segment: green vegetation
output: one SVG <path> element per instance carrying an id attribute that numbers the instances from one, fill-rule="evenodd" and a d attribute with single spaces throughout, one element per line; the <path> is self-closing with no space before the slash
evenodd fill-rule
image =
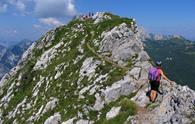
<path id="1" fill-rule="evenodd" d="M 158 106 L 160 105 L 156 103 L 150 103 L 145 107 L 150 111 L 157 107 Z"/>
<path id="2" fill-rule="evenodd" d="M 130 24 L 132 20 L 126 18 L 121 18 L 107 13 L 112 19 L 110 20 L 106 20 L 97 25 L 93 24 L 92 20 L 82 21 L 75 19 L 65 26 L 59 27 L 52 31 L 48 32 L 48 34 L 55 32 L 55 35 L 52 40 L 50 46 L 47 46 L 44 36 L 36 43 L 36 47 L 43 43 L 43 48 L 37 48 L 33 49 L 32 56 L 28 59 L 24 65 L 17 73 L 14 77 L 8 80 L 7 84 L 3 87 L 4 93 L 0 97 L 1 98 L 6 95 L 8 89 L 14 81 L 14 83 L 20 82 L 19 86 L 14 85 L 13 91 L 15 96 L 9 101 L 8 108 L 1 108 L 3 111 L 3 118 L 5 123 L 12 123 L 16 117 L 19 124 L 20 123 L 27 123 L 26 121 L 33 115 L 37 113 L 43 105 L 45 105 L 49 102 L 51 97 L 59 98 L 58 104 L 54 110 L 50 110 L 46 113 L 40 116 L 38 120 L 35 123 L 39 124 L 44 122 L 47 118 L 57 112 L 61 113 L 62 120 L 66 120 L 77 116 L 78 111 L 82 113 L 85 120 L 88 116 L 90 120 L 97 120 L 97 116 L 98 112 L 90 109 L 90 107 L 93 107 L 95 100 L 94 94 L 89 94 L 87 90 L 85 94 L 83 94 L 85 98 L 79 98 L 79 91 L 85 87 L 93 84 L 95 79 L 99 76 L 107 74 L 109 78 L 104 78 L 102 82 L 98 81 L 95 83 L 101 87 L 99 88 L 104 88 L 111 85 L 115 82 L 123 78 L 126 73 L 126 70 L 115 64 L 96 54 L 97 50 L 93 42 L 95 39 L 99 41 L 101 40 L 100 37 L 103 31 L 107 31 L 118 25 L 122 23 Z M 112 106 L 122 106 L 121 111 L 119 115 L 115 118 L 113 120 L 109 120 L 109 122 L 124 122 L 127 117 L 136 113 L 136 105 L 131 101 L 125 97 L 121 97 L 120 99 L 107 105 L 102 111 L 102 114 L 99 123 L 109 123 L 105 119 L 105 114 L 110 110 Z M 43 53 L 53 47 L 61 41 L 68 45 L 63 45 L 59 47 L 55 58 L 51 60 L 49 65 L 45 68 L 41 70 L 35 70 L 33 69 L 35 65 L 40 58 Z M 97 75 L 90 80 L 85 75 L 83 78 L 79 77 L 79 70 L 87 57 L 93 57 L 94 60 L 98 60 L 102 62 L 96 69 L 95 71 Z M 8 119 L 9 112 L 13 110 L 25 97 L 29 104 L 29 101 L 33 101 L 31 108 L 23 113 L 17 114 L 14 118 Z M 75 31 L 75 30 L 80 23 L 85 31 Z M 86 41 L 80 47 L 85 51 L 82 54 L 78 49 L 78 47 L 81 43 L 81 41 Z M 34 87 L 36 86 L 40 87 L 38 89 L 37 95 L 33 97 Z M 58 71 L 61 72 L 61 76 L 57 79 L 53 79 Z M 76 62 L 78 63 L 73 63 L 79 55 L 83 57 Z M 130 68 L 133 64 L 129 64 L 126 68 Z M 22 107 L 17 108 L 22 112 Z M 90 48 L 86 45 L 89 44 L 92 49 L 88 49 Z M 18 79 L 22 73 L 21 80 Z M 84 113 L 87 108 L 88 113 Z M 128 97 L 131 97 L 135 94 L 132 94 Z M 66 50 L 65 53 L 61 51 Z M 85 108 L 84 105 L 89 107 Z M 68 66 L 65 68 L 66 64 Z M 131 63 L 131 60 L 128 61 Z"/>
<path id="3" fill-rule="evenodd" d="M 130 26 L 130 25 L 133 20 L 131 19 L 125 18 L 121 18 L 121 17 L 108 14 L 109 15 L 110 15 L 112 19 L 108 20 L 106 20 L 102 22 L 97 25 L 96 24 L 95 30 L 96 28 L 95 35 L 95 39 L 98 35 L 99 37 L 103 31 L 108 31 L 115 27 L 116 26 L 118 26 L 123 23 L 129 24 L 129 28 Z"/>
<path id="4" fill-rule="evenodd" d="M 83 46 L 85 55 L 83 59 L 78 62 L 76 66 L 72 64 L 74 59 L 80 54 L 76 48 L 84 38 L 87 34 L 86 40 L 84 40 L 91 44 L 94 49 L 95 49 L 94 45 L 93 44 L 92 39 L 95 39 L 95 35 L 91 35 L 91 31 L 95 29 L 94 26 L 90 20 L 89 21 L 81 22 L 77 20 L 76 20 L 67 25 L 69 27 L 68 29 L 79 23 L 83 24 L 85 28 L 85 33 L 83 36 L 81 33 L 74 39 L 75 38 L 70 38 L 72 41 L 70 45 L 69 46 L 71 47 L 71 51 L 64 56 L 63 59 L 58 60 L 54 60 L 51 65 L 49 65 L 42 75 L 47 75 L 52 74 L 54 69 L 55 69 L 55 65 L 58 65 L 63 62 L 69 62 L 69 65 L 66 70 L 65 73 L 62 74 L 61 78 L 52 83 L 51 88 L 49 88 L 47 92 L 51 95 L 54 96 L 59 96 L 60 98 L 64 97 L 65 93 L 68 99 L 62 99 L 59 101 L 59 105 L 57 106 L 56 110 L 62 114 L 63 120 L 66 120 L 77 115 L 78 110 L 83 113 L 83 109 L 82 109 L 80 105 L 84 104 L 89 106 L 93 106 L 95 102 L 95 97 L 87 94 L 83 95 L 87 98 L 85 99 L 78 99 L 78 96 L 75 96 L 74 93 L 77 90 L 81 90 L 76 88 L 78 87 L 76 83 L 78 80 L 78 73 L 74 73 L 71 77 L 69 77 L 70 73 L 79 69 L 82 65 L 82 64 L 86 57 L 92 57 L 98 60 L 103 60 L 87 48 L 86 42 Z M 125 75 L 125 71 L 119 68 L 116 68 L 111 64 L 107 62 L 106 61 L 104 66 L 102 63 L 96 71 L 96 73 L 101 74 L 103 75 L 108 73 L 109 77 L 106 82 L 102 82 L 104 83 L 104 87 L 110 85 L 115 82 L 119 80 Z M 62 27 L 64 28 L 56 29 L 61 31 L 58 31 L 56 37 L 57 41 L 64 37 L 64 32 L 66 32 L 66 27 Z M 97 112 L 95 111 L 89 111 L 89 115 L 82 115 L 85 116 L 89 116 L 91 120 L 96 120 L 97 118 Z M 39 121 L 36 123 L 43 123 L 46 118 L 47 117 L 53 114 L 55 112 L 50 112 L 42 117 L 41 117 Z M 85 76 L 81 82 L 82 86 L 84 87 L 90 84 L 87 77 L 86 78 Z M 63 82 L 63 84 L 60 89 L 56 89 L 55 85 L 61 83 L 59 82 Z M 111 25 L 104 26 L 106 29 L 111 30 L 107 27 Z M 75 108 L 77 109 L 73 109 L 72 110 L 73 106 L 80 106 Z M 73 82 L 74 84 L 75 85 L 71 86 L 70 82 Z M 57 91 L 60 90 L 61 94 L 57 92 L 53 92 L 53 91 Z M 117 21 L 118 25 L 123 22 L 121 22 Z M 100 30 L 99 30 L 96 32 L 104 32 Z M 68 82 L 64 81 L 68 78 Z M 43 102 L 40 98 L 40 103 Z M 64 113 L 64 110 L 66 110 L 66 113 Z M 125 114 L 130 114 L 126 112 L 125 112 Z M 43 92 L 45 91 L 41 91 L 39 92 Z M 120 18 L 117 19 L 120 20 Z M 114 22 L 109 22 L 112 23 Z M 113 26 L 114 27 L 115 23 Z M 56 57 L 59 58 L 61 57 Z M 99 83 L 98 81 L 97 84 Z"/>
<path id="5" fill-rule="evenodd" d="M 195 59 L 194 55 L 195 49 L 195 45 L 189 41 L 182 38 L 183 39 L 177 38 L 171 38 L 173 39 L 158 41 L 153 41 L 149 40 L 144 43 L 146 44 L 145 48 L 148 53 L 151 57 L 153 61 L 157 60 L 161 60 L 163 63 L 163 68 L 167 74 L 167 76 L 171 78 L 173 80 L 183 85 L 187 85 L 191 87 L 193 90 L 195 87 L 195 83 L 194 85 L 195 79 L 193 74 L 195 74 Z M 171 60 L 168 59 L 171 58 Z"/>
<path id="6" fill-rule="evenodd" d="M 135 115 L 137 113 L 137 109 L 136 104 L 127 98 L 125 98 L 127 97 L 123 98 L 119 100 L 118 100 L 115 102 L 111 103 L 107 106 L 105 107 L 106 109 L 106 111 L 108 111 L 114 106 L 121 106 L 121 109 L 118 115 L 115 117 L 109 120 L 103 119 L 101 123 L 104 124 L 123 124 L 127 119 L 130 115 Z M 107 113 L 102 113 L 105 114 Z"/>

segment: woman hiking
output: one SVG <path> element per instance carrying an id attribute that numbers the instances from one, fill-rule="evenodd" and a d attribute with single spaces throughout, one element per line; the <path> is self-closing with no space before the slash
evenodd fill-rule
<path id="1" fill-rule="evenodd" d="M 156 61 L 156 67 L 154 67 L 150 68 L 148 76 L 149 82 L 151 87 L 150 96 L 150 100 L 151 102 L 155 102 L 155 101 L 157 97 L 157 93 L 159 90 L 160 83 L 161 77 L 169 82 L 170 82 L 170 83 L 172 87 L 172 82 L 174 81 L 169 80 L 164 74 L 164 72 L 163 72 L 161 67 L 162 63 L 161 61 Z"/>

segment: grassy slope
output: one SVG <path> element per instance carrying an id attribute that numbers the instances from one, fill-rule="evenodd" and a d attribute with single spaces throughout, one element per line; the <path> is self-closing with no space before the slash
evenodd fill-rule
<path id="1" fill-rule="evenodd" d="M 101 40 L 99 37 L 103 31 L 107 31 L 120 24 L 125 22 L 130 24 L 131 20 L 125 18 L 121 18 L 109 14 L 112 18 L 112 20 L 107 20 L 95 26 L 91 20 L 83 21 L 75 20 L 71 22 L 66 26 L 61 27 L 56 29 L 56 34 L 51 46 L 48 48 L 44 48 L 40 50 L 34 49 L 33 53 L 33 57 L 29 59 L 27 63 L 14 77 L 10 78 L 6 85 L 3 89 L 5 91 L 0 97 L 1 99 L 5 94 L 9 87 L 13 82 L 17 82 L 17 78 L 21 72 L 23 74 L 20 87 L 14 86 L 14 96 L 9 103 L 7 109 L 2 108 L 4 117 L 12 110 L 16 107 L 16 105 L 22 101 L 26 96 L 28 102 L 36 99 L 32 97 L 32 89 L 40 79 L 40 75 L 43 77 L 54 77 L 56 73 L 55 70 L 56 65 L 63 63 L 70 65 L 64 70 L 62 69 L 63 73 L 59 79 L 51 81 L 49 89 L 45 93 L 46 79 L 39 89 L 39 93 L 37 97 L 37 104 L 30 109 L 26 111 L 22 114 L 16 115 L 16 117 L 19 123 L 26 123 L 26 121 L 33 113 L 37 113 L 41 106 L 46 104 L 49 100 L 50 97 L 56 97 L 60 100 L 57 106 L 54 110 L 48 112 L 42 116 L 40 118 L 36 123 L 43 123 L 48 117 L 52 115 L 56 112 L 60 112 L 62 116 L 62 120 L 66 120 L 76 116 L 78 111 L 83 112 L 83 109 L 81 105 L 93 106 L 95 101 L 94 94 L 91 97 L 89 94 L 85 94 L 86 99 L 79 99 L 77 94 L 74 93 L 77 92 L 81 89 L 77 89 L 77 82 L 79 75 L 79 70 L 84 60 L 89 57 L 92 57 L 96 60 L 102 60 L 87 48 L 87 43 L 89 43 L 96 51 L 97 49 L 93 43 L 93 39 Z M 32 70 L 37 60 L 44 52 L 58 43 L 62 38 L 64 43 L 72 41 L 67 47 L 71 48 L 70 52 L 64 53 L 60 53 L 51 63 L 46 69 L 36 71 Z M 102 64 L 97 68 L 96 72 L 99 75 L 109 74 L 109 78 L 103 82 L 103 87 L 110 85 L 123 77 L 125 73 L 122 69 L 115 67 L 111 64 L 107 62 L 104 63 L 106 64 Z M 84 50 L 84 56 L 78 63 L 74 64 L 73 63 L 77 56 L 81 54 L 76 47 L 79 45 L 82 40 L 86 41 L 84 45 L 82 46 Z M 130 110 L 123 110 L 121 114 L 124 115 L 134 114 L 134 104 L 127 100 L 125 101 L 131 105 L 127 108 L 130 109 L 132 106 L 132 111 Z M 89 116 L 91 120 L 97 120 L 97 112 L 90 109 L 88 115 L 83 114 L 84 118 Z M 79 32 L 75 32 L 71 31 L 71 28 L 76 27 L 77 24 L 83 24 L 84 28 L 84 34 Z M 94 79 L 88 82 L 86 76 L 81 82 L 83 87 L 91 84 Z M 124 121 L 124 116 L 119 115 L 116 120 L 111 120 L 111 122 Z M 4 123 L 9 123 L 13 122 L 14 118 L 10 119 L 6 118 Z M 105 113 L 98 123 L 102 123 L 101 121 L 108 123 L 105 119 Z M 118 100 L 115 105 L 120 103 L 120 100 Z M 95 32 L 93 36 L 91 32 Z M 77 35 L 76 38 L 72 36 Z M 67 49 L 62 47 L 61 49 Z M 63 98 L 66 96 L 68 98 Z M 71 108 L 75 107 L 75 109 Z M 73 83 L 73 85 L 70 84 Z"/>

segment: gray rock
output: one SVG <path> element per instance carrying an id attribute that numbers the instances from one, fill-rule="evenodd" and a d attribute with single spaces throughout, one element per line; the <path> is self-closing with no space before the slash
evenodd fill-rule
<path id="1" fill-rule="evenodd" d="M 139 31 L 135 34 L 133 29 L 129 28 L 128 24 L 123 23 L 115 27 L 109 31 L 104 32 L 95 39 L 89 39 L 94 42 L 97 49 L 98 47 L 98 52 L 101 56 L 86 53 L 85 44 L 86 46 L 85 40 L 89 40 L 87 35 L 82 39 L 80 45 L 75 46 L 74 52 L 70 51 L 72 47 L 73 39 L 77 39 L 77 33 L 87 33 L 82 30 L 87 28 L 85 25 L 73 24 L 73 27 L 67 27 L 65 32 L 59 32 L 60 37 L 64 35 L 64 38 L 60 39 L 59 43 L 55 42 L 55 46 L 51 47 L 57 30 L 61 30 L 63 27 L 49 32 L 29 49 L 24 55 L 20 64 L 11 70 L 2 80 L 0 84 L 0 88 L 5 90 L 0 92 L 1 99 L 0 102 L 0 124 L 7 120 L 11 119 L 28 123 L 33 123 L 39 121 L 43 116 L 47 116 L 49 111 L 60 111 L 67 115 L 69 111 L 69 108 L 76 110 L 72 116 L 70 117 L 62 117 L 67 119 L 63 124 L 68 124 L 75 123 L 74 120 L 78 124 L 86 124 L 97 123 L 90 120 L 90 111 L 98 111 L 97 120 L 102 118 L 101 110 L 109 103 L 117 100 L 122 96 L 127 96 L 132 93 L 137 93 L 131 100 L 141 107 L 145 107 L 149 104 L 149 99 L 146 95 L 146 93 L 149 89 L 147 82 L 149 68 L 152 66 L 148 59 L 150 59 L 148 55 L 144 50 L 142 41 L 144 32 Z M 137 123 L 149 123 L 151 122 L 155 124 L 172 123 L 178 123 L 185 124 L 192 123 L 195 118 L 195 92 L 185 86 L 184 87 L 174 84 L 172 91 L 167 81 L 162 80 L 163 91 L 163 95 L 158 95 L 156 103 L 158 105 L 142 114 L 138 113 L 137 115 L 127 118 L 128 122 Z M 31 57 L 37 58 L 33 71 L 41 76 L 32 77 L 32 85 L 32 89 L 24 101 L 20 101 L 14 106 L 9 109 L 5 109 L 9 107 L 11 99 L 16 102 L 14 98 L 18 91 L 21 91 L 22 81 L 24 76 L 22 68 Z M 118 64 L 129 70 L 123 78 L 106 87 L 110 74 L 110 73 L 115 67 Z M 62 123 L 62 118 L 59 113 L 56 113 L 45 120 L 45 124 L 55 124 Z M 105 20 L 110 19 L 110 17 L 104 13 L 98 13 L 93 18 L 96 25 Z M 105 66 L 108 59 L 113 66 L 108 72 L 96 70 L 101 63 L 104 67 Z M 65 102 L 66 107 L 62 110 L 57 110 L 58 99 L 73 100 L 69 104 Z M 115 117 L 120 112 L 120 108 L 112 108 L 107 114 L 107 119 Z M 34 50 L 41 50 L 43 53 L 38 58 L 32 55 Z M 130 71 L 125 65 L 131 60 L 132 64 Z M 62 59 L 59 57 L 66 57 L 66 52 L 72 54 L 67 56 L 69 60 Z M 50 63 L 58 65 L 52 65 L 52 68 L 45 70 Z M 92 103 L 94 93 L 95 95 L 95 103 L 92 105 L 87 103 Z M 26 112 L 33 114 L 23 118 Z M 44 104 L 41 104 L 39 98 L 42 98 Z M 76 68 L 72 68 L 72 64 L 76 65 Z M 64 80 L 54 80 L 57 79 L 62 79 L 65 78 Z M 6 112 L 8 116 L 3 116 Z M 90 31 L 92 35 L 95 32 Z M 107 56 L 106 60 L 102 55 L 103 56 Z M 132 22 L 131 26 L 135 26 Z M 63 52 L 63 56 L 59 55 Z M 78 52 L 78 56 L 74 54 Z M 57 90 L 53 92 L 49 90 Z M 51 69 L 54 69 L 53 74 Z M 87 104 L 84 104 L 85 99 Z M 3 89 L 1 86 L 5 86 Z M 72 99 L 69 97 L 75 97 Z M 78 100 L 74 99 L 78 97 Z M 56 61 L 51 61 L 55 59 Z"/>
<path id="2" fill-rule="evenodd" d="M 93 122 L 88 120 L 84 120 L 83 119 L 79 120 L 75 123 L 78 124 L 93 124 Z"/>
<path id="3" fill-rule="evenodd" d="M 91 18 L 94 20 L 94 24 L 97 24 L 105 20 L 111 19 L 111 17 L 107 15 L 103 12 L 98 12 Z"/>
<path id="4" fill-rule="evenodd" d="M 102 109 L 104 106 L 105 102 L 104 101 L 99 94 L 100 93 L 96 93 L 95 96 L 96 100 L 94 106 L 93 105 L 94 110 L 98 111 Z"/>
<path id="5" fill-rule="evenodd" d="M 159 107 L 158 107 L 154 110 L 154 114 L 157 116 L 154 116 L 154 122 L 157 123 L 157 122 L 162 123 L 178 123 L 187 124 L 192 122 L 192 120 L 190 120 L 190 118 L 194 120 L 195 120 L 195 92 L 190 89 L 186 86 L 182 87 L 183 86 L 176 86 L 178 87 L 174 87 L 172 91 L 166 94 L 163 98 L 161 103 Z"/>
<path id="6" fill-rule="evenodd" d="M 121 107 L 120 106 L 118 107 L 112 107 L 112 109 L 106 114 L 106 118 L 107 120 L 111 119 L 115 117 L 119 114 Z"/>
<path id="7" fill-rule="evenodd" d="M 49 117 L 44 123 L 45 124 L 61 124 L 61 115 L 59 113 L 55 113 L 54 115 Z"/>
<path id="8" fill-rule="evenodd" d="M 73 121 L 77 118 L 73 117 L 75 118 L 72 118 L 62 123 L 63 124 L 73 124 Z"/>
<path id="9" fill-rule="evenodd" d="M 188 86 L 180 86 L 174 83 L 172 89 L 167 81 L 162 80 L 163 90 L 163 94 L 162 96 L 158 95 L 158 100 L 157 98 L 156 104 L 160 104 L 155 109 L 145 115 L 148 118 L 150 118 L 150 122 L 156 124 L 170 123 L 177 124 L 187 124 L 192 123 L 193 120 L 195 120 L 195 92 L 187 87 Z M 143 87 L 137 94 L 136 96 L 131 99 L 136 102 L 139 105 L 143 107 L 145 107 L 149 102 L 148 97 L 145 95 L 147 90 L 147 87 Z M 139 122 L 140 124 L 139 116 L 141 115 L 138 115 L 131 119 L 133 120 L 132 124 L 133 123 L 137 124 Z M 141 121 L 145 121 L 144 119 Z"/>
<path id="10" fill-rule="evenodd" d="M 96 69 L 98 66 L 99 65 L 101 64 L 101 61 L 97 60 L 93 60 L 95 59 L 91 57 L 89 58 L 88 58 L 84 61 L 82 66 L 80 70 L 80 74 L 79 77 L 84 77 L 85 76 L 89 77 L 89 80 L 92 78 L 95 73 Z"/>
<path id="11" fill-rule="evenodd" d="M 48 50 L 44 52 L 40 58 L 35 65 L 33 69 L 35 70 L 42 69 L 46 68 L 53 58 L 54 59 L 56 56 L 57 54 L 58 56 L 57 49 L 63 45 L 64 43 L 63 42 L 59 42 L 58 44 Z"/>
<path id="12" fill-rule="evenodd" d="M 56 106 L 59 100 L 56 98 L 49 98 L 52 100 L 48 102 L 45 107 L 42 113 L 44 114 L 45 113 L 49 111 L 49 110 L 53 110 Z"/>
<path id="13" fill-rule="evenodd" d="M 125 78 L 115 83 L 111 86 L 106 88 L 105 92 L 104 90 L 103 93 L 105 98 L 105 102 L 108 103 L 112 101 L 114 101 L 118 99 L 119 97 L 123 95 L 127 95 L 135 91 L 136 89 L 134 83 L 130 83 L 133 82 L 131 78 L 127 76 L 125 77 L 123 77 Z"/>
<path id="14" fill-rule="evenodd" d="M 136 97 L 135 95 L 131 100 L 136 102 L 139 106 L 144 107 L 149 103 L 149 99 L 146 95 L 146 92 L 149 90 L 147 89 L 145 90 L 139 90 L 137 94 L 136 93 Z"/>
<path id="15" fill-rule="evenodd" d="M 119 26 L 114 28 L 110 31 L 109 32 L 105 32 L 102 34 L 102 38 L 103 38 L 100 44 L 100 51 L 103 52 L 111 52 L 111 58 L 115 61 L 125 60 L 132 59 L 135 55 L 140 53 L 143 49 L 142 43 L 140 39 L 136 38 L 136 37 L 133 32 L 130 28 L 128 28 L 127 24 L 124 23 L 120 25 Z"/>
<path id="16" fill-rule="evenodd" d="M 136 79 L 138 80 L 140 76 L 141 68 L 139 67 L 135 67 L 128 73 L 131 77 L 132 76 Z"/>
<path id="17" fill-rule="evenodd" d="M 140 62 L 147 61 L 150 59 L 150 58 L 146 52 L 145 51 L 141 51 L 138 55 L 138 60 L 142 61 Z"/>

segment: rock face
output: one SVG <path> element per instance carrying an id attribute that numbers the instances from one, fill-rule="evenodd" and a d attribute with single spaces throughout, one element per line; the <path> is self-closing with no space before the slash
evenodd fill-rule
<path id="1" fill-rule="evenodd" d="M 92 17 L 94 21 L 94 24 L 97 24 L 104 21 L 104 20 L 108 20 L 113 19 L 108 15 L 107 15 L 103 12 L 98 12 Z"/>
<path id="2" fill-rule="evenodd" d="M 132 59 L 132 57 L 137 55 L 138 54 L 143 50 L 142 43 L 136 36 L 131 29 L 129 29 L 127 24 L 124 23 L 108 32 L 104 32 L 102 35 L 103 39 L 101 43 L 101 47 L 100 48 L 101 52 L 109 52 L 111 53 L 111 57 L 114 61 L 118 61 L 123 60 Z"/>
<path id="3" fill-rule="evenodd" d="M 181 123 L 186 123 L 184 124 L 192 123 L 192 121 L 195 115 L 195 92 L 187 87 L 188 86 L 181 86 L 174 84 L 172 88 L 171 87 L 169 83 L 165 81 L 162 81 L 163 86 L 163 95 L 159 97 L 158 96 L 157 103 L 157 107 L 156 107 L 151 111 L 145 115 L 145 119 L 141 119 L 140 118 L 139 115 L 134 116 L 131 121 L 133 123 L 139 123 L 140 121 L 140 119 L 143 124 L 145 120 L 150 120 L 150 123 L 156 123 L 154 124 L 161 123 L 176 123 L 174 124 Z M 140 106 L 147 106 L 145 105 L 149 102 L 148 101 L 145 96 L 145 92 L 144 91 L 140 91 L 132 100 L 136 101 Z M 145 90 L 147 89 L 146 87 Z"/>
<path id="4" fill-rule="evenodd" d="M 158 97 L 157 104 L 153 109 L 148 111 L 143 117 L 140 114 L 134 115 L 136 109 L 133 103 L 144 109 L 149 106 L 149 100 L 145 93 L 148 91 L 147 77 L 148 71 L 151 66 L 150 58 L 143 48 L 142 37 L 143 32 L 139 31 L 135 33 L 135 20 L 123 18 L 107 13 L 96 13 L 92 19 L 77 19 L 64 26 L 59 27 L 46 33 L 40 40 L 30 46 L 28 50 L 23 55 L 17 66 L 12 69 L 8 74 L 3 77 L 0 83 L 0 123 L 15 123 L 56 124 L 60 123 L 67 124 L 87 124 L 100 123 L 116 121 L 115 123 L 122 123 L 126 122 L 137 123 L 142 120 L 148 120 L 154 123 L 191 123 L 194 118 L 194 92 L 188 88 L 174 84 L 173 90 L 170 90 L 167 82 L 163 81 L 163 91 L 164 95 Z"/>

